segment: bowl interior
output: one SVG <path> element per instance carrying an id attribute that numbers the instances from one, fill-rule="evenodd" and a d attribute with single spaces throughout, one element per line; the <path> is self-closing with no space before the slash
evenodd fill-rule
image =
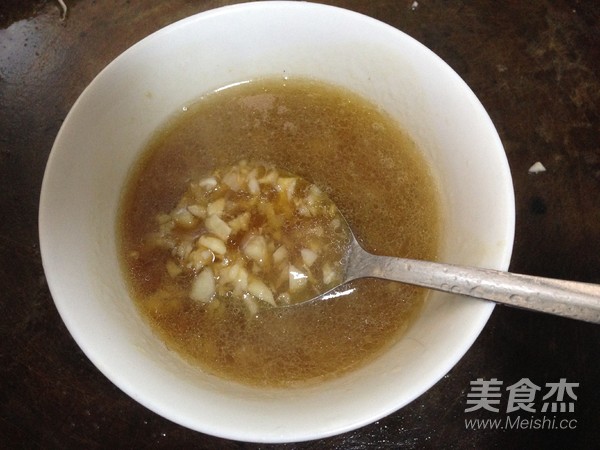
<path id="1" fill-rule="evenodd" d="M 333 7 L 299 2 L 262 2 L 225 7 L 188 18 L 155 33 L 129 49 L 102 71 L 82 94 L 64 122 L 51 153 L 43 183 L 40 208 L 40 237 L 44 268 L 55 303 L 71 334 L 93 363 L 115 384 L 146 407 L 184 426 L 210 434 L 243 441 L 286 442 L 326 437 L 370 423 L 404 406 L 439 380 L 469 348 L 493 311 L 491 304 L 434 293 L 422 314 L 401 341 L 373 363 L 343 377 L 317 386 L 290 390 L 266 390 L 237 385 L 202 373 L 167 350 L 140 318 L 129 296 L 117 261 L 115 222 L 120 193 L 131 165 L 156 128 L 181 107 L 205 93 L 230 84 L 267 75 L 311 77 L 344 86 L 380 105 L 401 123 L 425 153 L 442 188 L 445 213 L 441 259 L 448 262 L 504 269 L 508 268 L 514 231 L 514 205 L 511 178 L 501 142 L 483 107 L 462 80 L 434 54 L 404 33 L 367 17 Z"/>

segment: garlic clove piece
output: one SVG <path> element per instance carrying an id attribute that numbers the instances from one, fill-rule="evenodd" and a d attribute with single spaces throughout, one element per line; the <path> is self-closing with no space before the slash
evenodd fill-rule
<path id="1" fill-rule="evenodd" d="M 194 279 L 191 285 L 191 289 L 188 296 L 193 300 L 205 303 L 210 302 L 214 297 L 216 290 L 214 273 L 210 267 L 205 267 Z"/>
<path id="2" fill-rule="evenodd" d="M 266 302 L 272 305 L 272 306 L 276 306 L 275 300 L 272 292 L 264 282 L 257 278 L 253 277 L 248 284 L 247 291 L 252 295 L 258 299 Z"/>

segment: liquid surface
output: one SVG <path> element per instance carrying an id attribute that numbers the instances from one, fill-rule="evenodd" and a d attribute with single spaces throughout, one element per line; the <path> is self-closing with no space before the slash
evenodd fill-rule
<path id="1" fill-rule="evenodd" d="M 333 300 L 316 304 L 252 311 L 235 303 L 198 302 L 189 298 L 189 281 L 170 276 L 165 267 L 171 255 L 169 250 L 143 251 L 145 236 L 156 231 L 156 216 L 173 211 L 193 180 L 199 180 L 221 167 L 231 166 L 243 159 L 261 161 L 301 177 L 316 185 L 330 197 L 347 219 L 362 245 L 370 252 L 411 258 L 434 259 L 438 246 L 440 217 L 435 183 L 423 158 L 410 140 L 391 119 L 374 106 L 346 90 L 310 80 L 268 79 L 230 87 L 206 96 L 180 113 L 156 134 L 134 169 L 124 191 L 118 226 L 122 263 L 134 299 L 142 314 L 170 348 L 213 374 L 246 384 L 268 386 L 294 386 L 338 376 L 371 360 L 399 338 L 418 312 L 426 294 L 423 289 L 379 280 L 360 280 L 346 286 L 346 293 Z"/>

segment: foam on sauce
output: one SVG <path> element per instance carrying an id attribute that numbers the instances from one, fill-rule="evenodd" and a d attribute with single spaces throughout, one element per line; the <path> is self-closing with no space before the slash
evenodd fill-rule
<path id="1" fill-rule="evenodd" d="M 166 268 L 172 250 L 158 247 L 148 251 L 144 237 L 157 231 L 157 216 L 173 211 L 193 180 L 201 180 L 220 168 L 232 166 L 242 160 L 261 161 L 314 183 L 331 198 L 346 218 L 363 246 L 371 252 L 412 258 L 435 259 L 438 246 L 440 218 L 436 186 L 426 162 L 410 139 L 391 118 L 363 99 L 344 89 L 312 80 L 276 78 L 258 80 L 220 90 L 204 97 L 171 120 L 151 141 L 133 170 L 125 189 L 119 215 L 118 229 L 122 265 L 134 299 L 140 311 L 168 346 L 204 370 L 241 383 L 266 386 L 294 386 L 338 376 L 371 360 L 399 339 L 419 311 L 426 294 L 424 289 L 378 280 L 361 280 L 349 284 L 347 294 L 326 302 L 287 308 L 248 309 L 238 302 L 199 302 L 189 298 L 191 277 L 173 277 Z"/>

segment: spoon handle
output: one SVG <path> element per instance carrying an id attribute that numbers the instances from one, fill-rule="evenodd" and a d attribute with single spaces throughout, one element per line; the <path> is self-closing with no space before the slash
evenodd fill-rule
<path id="1" fill-rule="evenodd" d="M 498 303 L 594 323 L 600 323 L 600 285 L 515 274 L 489 269 L 465 267 L 447 264 L 374 255 L 364 251 L 355 253 L 349 262 L 347 277 L 351 279 L 366 277 L 381 278 L 492 301 Z"/>

